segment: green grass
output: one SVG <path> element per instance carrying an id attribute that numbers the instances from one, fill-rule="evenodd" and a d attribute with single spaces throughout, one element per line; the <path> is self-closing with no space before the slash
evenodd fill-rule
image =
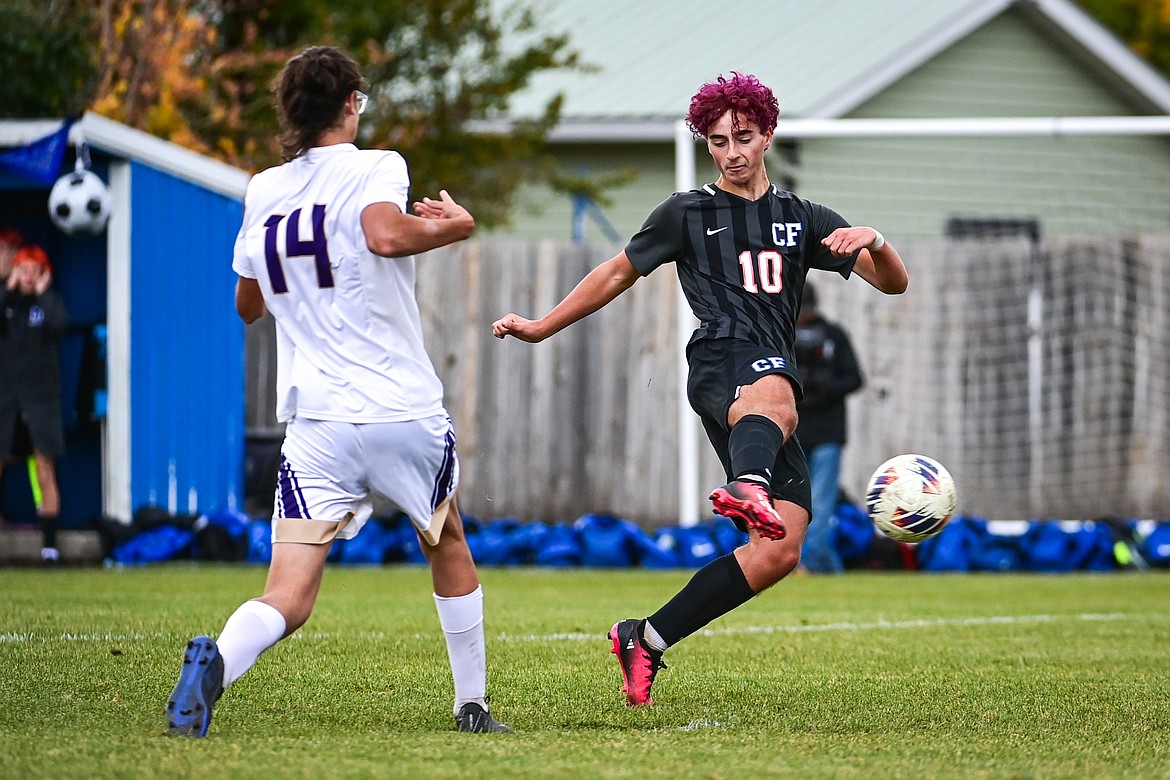
<path id="1" fill-rule="evenodd" d="M 778 586 L 670 651 L 650 708 L 627 709 L 605 633 L 615 619 L 652 612 L 688 578 L 689 572 L 484 569 L 492 711 L 518 731 L 513 735 L 466 735 L 453 732 L 450 678 L 425 568 L 330 568 L 315 615 L 298 635 L 272 649 L 222 698 L 206 740 L 167 738 L 162 713 L 185 641 L 195 633 L 217 633 L 231 611 L 263 586 L 263 568 L 171 565 L 125 570 L 0 570 L 0 778 L 127 777 L 331 778 L 336 777 L 633 777 L 1037 778 L 1170 777 L 1170 573 L 1056 576 L 876 574 L 797 578 Z"/>

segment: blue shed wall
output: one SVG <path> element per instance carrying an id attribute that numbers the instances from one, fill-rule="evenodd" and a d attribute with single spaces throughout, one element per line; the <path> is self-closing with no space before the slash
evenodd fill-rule
<path id="1" fill-rule="evenodd" d="M 133 215 L 130 236 L 133 257 L 130 269 L 131 465 L 131 500 L 133 511 L 145 504 L 156 504 L 173 512 L 197 514 L 238 502 L 242 506 L 244 435 L 244 328 L 234 309 L 234 274 L 231 269 L 232 246 L 242 218 L 243 204 L 134 161 L 131 168 Z"/>

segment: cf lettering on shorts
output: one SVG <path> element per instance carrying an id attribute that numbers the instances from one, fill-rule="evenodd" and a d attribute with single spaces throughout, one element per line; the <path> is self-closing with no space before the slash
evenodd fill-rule
<path id="1" fill-rule="evenodd" d="M 780 357 L 771 357 L 769 358 L 762 358 L 755 361 L 751 365 L 752 369 L 758 373 L 763 373 L 771 370 L 786 369 L 786 361 Z"/>

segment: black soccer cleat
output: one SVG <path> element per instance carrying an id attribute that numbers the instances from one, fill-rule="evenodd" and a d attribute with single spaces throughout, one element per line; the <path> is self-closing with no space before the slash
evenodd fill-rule
<path id="1" fill-rule="evenodd" d="M 455 718 L 458 731 L 473 733 L 512 733 L 512 729 L 506 725 L 494 719 L 486 709 L 474 702 L 467 702 L 461 706 Z"/>
<path id="2" fill-rule="evenodd" d="M 197 636 L 189 642 L 184 653 L 183 664 L 179 678 L 168 700 L 166 708 L 169 736 L 205 737 L 211 721 L 213 707 L 222 694 L 224 670 L 222 657 L 214 640 L 206 636 Z"/>

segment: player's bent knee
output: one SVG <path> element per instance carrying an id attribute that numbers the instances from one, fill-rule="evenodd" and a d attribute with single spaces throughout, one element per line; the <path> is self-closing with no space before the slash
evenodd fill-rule
<path id="1" fill-rule="evenodd" d="M 798 423 L 798 413 L 794 406 L 782 408 L 777 415 L 779 428 L 785 432 L 785 436 L 789 436 L 796 430 Z"/>
<path id="2" fill-rule="evenodd" d="M 763 580 L 763 587 L 768 587 L 778 582 L 796 569 L 800 560 L 800 546 L 783 541 L 775 541 L 762 538 L 751 542 L 752 552 L 752 566 L 758 577 Z"/>

